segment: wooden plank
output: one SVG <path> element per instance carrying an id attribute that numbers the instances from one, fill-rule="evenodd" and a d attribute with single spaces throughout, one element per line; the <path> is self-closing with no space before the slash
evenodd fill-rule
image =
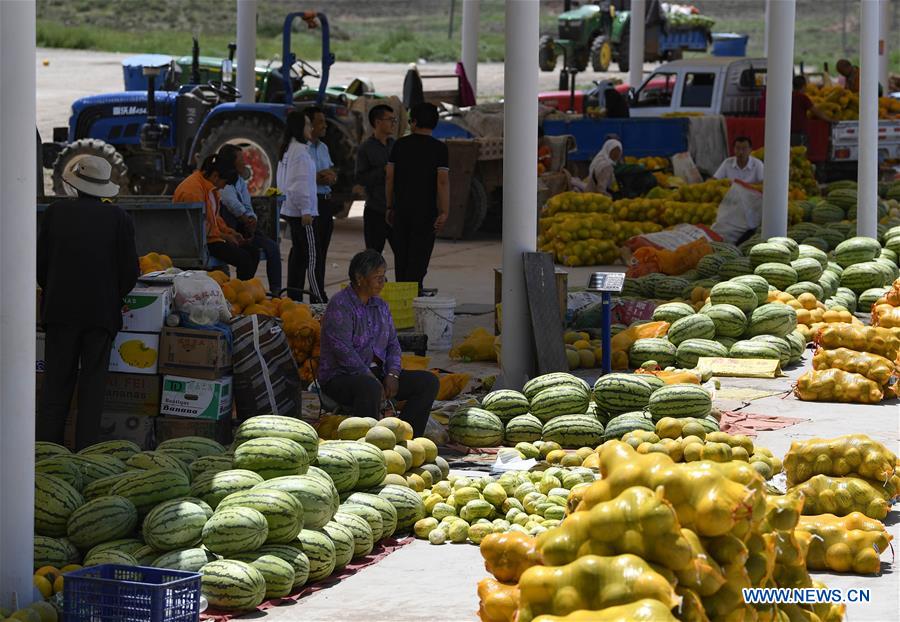
<path id="1" fill-rule="evenodd" d="M 537 373 L 542 374 L 569 370 L 564 344 L 562 318 L 560 314 L 555 268 L 550 253 L 523 253 L 523 262 L 527 295 L 531 317 L 535 350 L 537 361 Z"/>

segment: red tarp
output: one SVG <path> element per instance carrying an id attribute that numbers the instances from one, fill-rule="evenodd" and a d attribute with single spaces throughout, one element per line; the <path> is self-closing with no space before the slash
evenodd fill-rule
<path id="1" fill-rule="evenodd" d="M 765 117 L 737 117 L 725 116 L 730 153 L 734 138 L 738 136 L 746 136 L 751 139 L 753 149 L 763 147 L 765 140 Z M 828 145 L 831 127 L 830 123 L 812 118 L 808 123 L 808 135 L 807 156 L 810 161 L 816 163 L 825 161 L 828 156 Z"/>

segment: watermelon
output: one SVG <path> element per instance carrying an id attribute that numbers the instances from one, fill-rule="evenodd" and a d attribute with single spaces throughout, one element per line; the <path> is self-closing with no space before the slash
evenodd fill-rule
<path id="1" fill-rule="evenodd" d="M 146 517 L 143 524 L 143 536 L 146 543 L 159 551 L 163 552 L 192 547 L 200 542 L 204 525 L 207 521 L 207 515 L 202 507 L 187 501 L 172 500 L 164 502 L 154 507 Z"/>
<path id="2" fill-rule="evenodd" d="M 308 581 L 314 581 L 321 580 L 331 575 L 335 568 L 335 547 L 333 541 L 323 532 L 310 529 L 303 529 L 298 536 L 297 541 L 308 560 L 309 564 Z"/>
<path id="3" fill-rule="evenodd" d="M 157 469 L 136 472 L 131 476 L 120 480 L 111 487 L 110 494 L 122 496 L 131 500 L 140 514 L 145 514 L 158 504 L 165 501 L 188 495 L 191 491 L 191 487 L 188 477 L 181 471 Z"/>
<path id="4" fill-rule="evenodd" d="M 160 469 L 170 471 L 181 472 L 190 478 L 190 470 L 186 463 L 179 459 L 171 455 L 162 452 L 150 451 L 146 451 L 132 455 L 126 462 L 127 467 L 132 470 L 155 470 Z"/>
<path id="5" fill-rule="evenodd" d="M 197 458 L 220 455 L 225 453 L 225 448 L 215 440 L 198 436 L 188 436 L 184 437 L 176 438 L 166 440 L 158 444 L 157 451 L 172 450 L 186 451 L 192 454 Z"/>
<path id="6" fill-rule="evenodd" d="M 817 281 L 823 272 L 822 266 L 816 259 L 809 257 L 805 257 L 792 261 L 791 266 L 796 270 L 798 281 Z"/>
<path id="7" fill-rule="evenodd" d="M 482 398 L 481 408 L 494 414 L 504 422 L 508 421 L 514 417 L 526 414 L 529 410 L 529 400 L 521 393 L 517 391 L 506 389 L 501 389 L 490 392 Z"/>
<path id="8" fill-rule="evenodd" d="M 417 493 L 406 487 L 394 485 L 386 485 L 379 491 L 377 496 L 388 501 L 393 505 L 397 512 L 397 519 L 396 532 L 404 532 L 410 530 L 415 522 L 426 516 L 423 502 Z"/>
<path id="9" fill-rule="evenodd" d="M 359 464 L 356 458 L 349 450 L 339 447 L 328 445 L 322 445 L 318 451 L 317 465 L 329 475 L 339 493 L 352 491 L 359 480 Z M 377 426 L 373 430 L 383 427 Z"/>
<path id="10" fill-rule="evenodd" d="M 150 564 L 152 567 L 199 573 L 204 566 L 209 563 L 218 559 L 216 555 L 200 547 L 186 548 L 170 551 L 154 559 Z"/>
<path id="11" fill-rule="evenodd" d="M 871 312 L 872 308 L 876 301 L 886 294 L 891 289 L 887 287 L 876 287 L 865 290 L 861 295 L 860 293 L 856 310 L 861 313 L 867 313 Z"/>
<path id="12" fill-rule="evenodd" d="M 353 513 L 347 513 L 339 510 L 333 518 L 333 522 L 341 525 L 349 530 L 353 536 L 354 542 L 353 558 L 359 557 L 367 555 L 372 551 L 375 539 L 373 530 L 366 518 Z M 378 515 L 378 525 L 382 524 Z"/>
<path id="13" fill-rule="evenodd" d="M 504 434 L 505 445 L 513 446 L 517 443 L 522 442 L 533 442 L 541 439 L 542 433 L 542 423 L 538 418 L 530 414 L 525 414 L 513 418 L 506 423 Z"/>
<path id="14" fill-rule="evenodd" d="M 621 439 L 626 433 L 637 430 L 643 430 L 651 432 L 655 432 L 655 425 L 651 417 L 648 413 L 639 411 L 635 412 L 625 413 L 612 418 L 606 425 L 604 430 L 603 441 Z"/>
<path id="15" fill-rule="evenodd" d="M 730 337 L 722 337 L 716 336 L 718 337 L 714 340 L 718 343 L 723 346 L 728 350 L 736 343 L 737 339 Z"/>
<path id="16" fill-rule="evenodd" d="M 686 279 L 678 277 L 670 277 L 666 276 L 658 280 L 655 284 L 653 297 L 662 300 L 669 300 L 680 297 L 682 291 L 691 285 L 690 281 Z"/>
<path id="17" fill-rule="evenodd" d="M 676 362 L 679 367 L 690 369 L 696 367 L 699 357 L 728 357 L 728 351 L 724 346 L 715 341 L 707 339 L 688 339 L 679 344 L 676 353 Z"/>
<path id="18" fill-rule="evenodd" d="M 227 556 L 237 553 L 255 550 L 264 544 L 268 536 L 268 524 L 264 515 L 257 510 L 246 507 L 235 506 L 222 509 L 217 509 L 213 516 L 207 521 L 202 529 L 202 541 L 205 548 L 219 555 Z"/>
<path id="19" fill-rule="evenodd" d="M 139 566 L 152 566 L 153 562 L 160 556 L 160 552 L 148 545 L 145 545 L 132 553 L 133 557 L 137 560 Z"/>
<path id="20" fill-rule="evenodd" d="M 841 286 L 851 290 L 858 295 L 869 289 L 885 286 L 885 275 L 877 263 L 873 261 L 861 263 L 852 265 L 845 268 L 841 276 L 840 282 Z"/>
<path id="21" fill-rule="evenodd" d="M 128 478 L 132 478 L 137 473 L 134 471 L 125 471 L 127 472 L 101 478 L 84 487 L 82 492 L 86 500 L 90 500 L 110 494 L 112 487 L 121 480 Z"/>
<path id="22" fill-rule="evenodd" d="M 98 479 L 112 475 L 123 473 L 128 469 L 126 463 L 111 455 L 103 454 L 77 454 L 64 457 L 73 463 L 79 470 L 82 476 L 83 485 L 86 486 Z"/>
<path id="23" fill-rule="evenodd" d="M 799 251 L 799 245 L 793 238 L 787 237 L 771 237 L 766 241 L 769 243 L 779 244 L 789 249 L 791 261 L 797 259 Z"/>
<path id="24" fill-rule="evenodd" d="M 731 358 L 746 359 L 775 359 L 780 360 L 781 354 L 779 350 L 771 344 L 764 342 L 748 340 L 744 340 L 735 343 L 732 347 L 729 354 Z"/>
<path id="25" fill-rule="evenodd" d="M 543 428 L 543 440 L 557 442 L 562 448 L 577 448 L 587 446 L 594 446 L 602 442 L 604 428 L 600 421 L 594 415 L 580 414 L 558 416 L 546 423 Z"/>
<path id="26" fill-rule="evenodd" d="M 759 335 L 754 337 L 749 341 L 754 342 L 759 342 L 766 343 L 772 346 L 778 351 L 780 364 L 783 367 L 788 365 L 792 357 L 792 349 L 790 344 L 786 338 L 778 337 L 771 335 Z"/>
<path id="27" fill-rule="evenodd" d="M 729 257 L 740 257 L 741 254 L 737 246 L 729 243 L 712 240 L 709 243 L 715 252 L 717 254 Z"/>
<path id="28" fill-rule="evenodd" d="M 652 316 L 652 321 L 663 321 L 672 323 L 679 319 L 690 316 L 695 314 L 695 310 L 689 304 L 678 302 L 672 302 L 659 305 L 654 310 Z"/>
<path id="29" fill-rule="evenodd" d="M 824 271 L 821 275 L 815 282 L 821 286 L 826 297 L 830 297 L 833 296 L 840 284 L 840 280 L 838 276 L 829 271 Z"/>
<path id="30" fill-rule="evenodd" d="M 344 523 L 344 521 L 338 519 L 338 515 L 352 515 L 358 517 L 366 523 L 370 530 L 373 543 L 377 542 L 382 538 L 384 523 L 380 512 L 372 507 L 366 506 L 356 503 L 345 502 L 339 507 L 339 512 L 335 514 L 334 520 Z"/>
<path id="31" fill-rule="evenodd" d="M 303 508 L 303 529 L 319 529 L 331 519 L 337 508 L 339 501 L 335 496 L 330 485 L 324 483 L 318 478 L 308 474 L 300 476 L 287 476 L 266 481 L 256 486 L 253 490 L 272 489 L 290 493 L 299 501 Z"/>
<path id="32" fill-rule="evenodd" d="M 725 281 L 714 286 L 710 292 L 710 301 L 713 305 L 728 304 L 735 306 L 745 313 L 749 313 L 758 306 L 758 297 L 756 292 L 749 285 L 736 281 Z M 700 338 L 710 338 L 708 337 L 697 337 Z"/>
<path id="33" fill-rule="evenodd" d="M 274 415 L 263 415 L 246 419 L 236 430 L 234 444 L 236 448 L 250 439 L 269 437 L 287 438 L 296 442 L 302 446 L 306 452 L 309 461 L 315 461 L 318 445 L 318 436 L 315 429 L 306 422 L 296 418 Z"/>
<path id="34" fill-rule="evenodd" d="M 35 534 L 33 546 L 33 561 L 35 570 L 45 566 L 52 566 L 58 568 L 80 561 L 78 550 L 74 548 L 68 540 L 49 537 Z"/>
<path id="35" fill-rule="evenodd" d="M 676 347 L 666 339 L 656 338 L 646 338 L 635 341 L 629 349 L 629 365 L 633 368 L 638 368 L 646 362 L 652 360 L 657 362 L 659 366 L 664 368 L 675 364 Z"/>
<path id="36" fill-rule="evenodd" d="M 480 408 L 472 407 L 458 410 L 449 418 L 449 437 L 454 441 L 470 447 L 491 447 L 502 444 L 504 430 L 502 421 L 495 415 Z"/>
<path id="37" fill-rule="evenodd" d="M 753 336 L 767 334 L 782 337 L 793 331 L 797 326 L 797 317 L 796 312 L 792 307 L 782 304 L 768 304 L 755 310 L 749 319 L 748 330 L 748 336 Z"/>
<path id="38" fill-rule="evenodd" d="M 267 544 L 282 544 L 292 542 L 304 525 L 304 508 L 300 500 L 288 491 L 271 488 L 265 488 L 263 484 L 252 489 L 233 493 L 224 498 L 218 506 L 217 511 L 231 507 L 246 507 L 254 509 L 262 513 L 266 520 L 268 527 Z"/>
<path id="39" fill-rule="evenodd" d="M 565 414 L 582 414 L 586 412 L 590 399 L 590 387 L 567 385 L 545 388 L 532 398 L 530 409 L 532 414 L 543 422 L 547 422 L 554 417 Z M 453 424 L 451 418 L 451 437 Z"/>
<path id="40" fill-rule="evenodd" d="M 808 246 L 811 246 L 826 252 L 830 249 L 830 245 L 828 241 L 819 236 L 810 236 L 803 239 L 803 243 Z"/>
<path id="41" fill-rule="evenodd" d="M 226 611 L 249 611 L 259 606 L 265 598 L 266 590 L 266 584 L 265 579 L 261 572 L 247 563 L 235 560 L 217 560 L 208 563 L 201 568 L 201 593 L 207 600 L 211 607 Z"/>
<path id="42" fill-rule="evenodd" d="M 298 541 L 294 540 L 293 544 L 281 544 L 265 545 L 256 552 L 261 555 L 271 555 L 279 558 L 289 563 L 293 567 L 294 575 L 292 591 L 296 590 L 306 584 L 309 575 L 310 563 L 308 558 L 300 546 Z"/>
<path id="43" fill-rule="evenodd" d="M 836 223 L 844 219 L 846 215 L 845 210 L 840 207 L 829 202 L 823 202 L 812 209 L 812 222 L 820 224 Z"/>
<path id="44" fill-rule="evenodd" d="M 778 289 L 783 291 L 789 286 L 797 282 L 797 273 L 791 266 L 777 263 L 764 263 L 755 268 L 754 274 L 765 278 L 768 283 Z"/>
<path id="45" fill-rule="evenodd" d="M 211 506 L 201 499 L 195 497 L 185 496 L 172 500 L 175 501 L 184 501 L 192 503 L 196 505 L 202 509 L 208 518 L 209 518 L 213 515 L 214 511 Z"/>
<path id="46" fill-rule="evenodd" d="M 86 555 L 83 561 L 83 566 L 87 567 L 111 564 L 122 566 L 138 566 L 137 560 L 134 556 L 124 552 L 116 550 L 109 549 L 93 554 Z"/>
<path id="47" fill-rule="evenodd" d="M 35 463 L 39 462 L 45 459 L 51 458 L 55 456 L 64 456 L 71 455 L 72 452 L 67 448 L 61 445 L 55 443 L 44 441 L 37 441 L 35 444 Z"/>
<path id="48" fill-rule="evenodd" d="M 85 500 L 79 492 L 64 480 L 47 474 L 35 473 L 34 509 L 34 530 L 36 534 L 52 537 L 64 537 L 67 532 L 67 523 L 72 513 L 84 504 Z"/>
<path id="49" fill-rule="evenodd" d="M 67 531 L 68 539 L 80 550 L 85 551 L 103 542 L 126 537 L 133 533 L 138 521 L 138 513 L 134 504 L 127 498 L 120 496 L 110 495 L 87 502 L 71 513 L 67 522 Z"/>
<path id="50" fill-rule="evenodd" d="M 747 321 L 746 316 L 740 308 L 730 304 L 714 304 L 702 312 L 713 321 L 716 337 L 739 337 L 745 330 Z"/>
<path id="51" fill-rule="evenodd" d="M 548 388 L 557 388 L 568 385 L 575 387 L 581 387 L 589 391 L 590 388 L 585 381 L 571 374 L 563 372 L 556 372 L 545 374 L 532 379 L 525 383 L 522 392 L 530 402 L 541 390 Z"/>
<path id="52" fill-rule="evenodd" d="M 722 263 L 719 273 L 720 278 L 725 279 L 731 279 L 737 276 L 752 274 L 753 270 L 749 257 L 740 257 L 738 258 L 730 259 Z"/>
<path id="53" fill-rule="evenodd" d="M 882 268 L 882 272 L 885 277 L 885 285 L 892 284 L 900 275 L 897 265 L 892 260 L 881 258 L 877 258 L 873 261 L 878 267 Z"/>
<path id="54" fill-rule="evenodd" d="M 208 472 L 219 472 L 233 469 L 233 454 L 223 454 L 221 455 L 212 455 L 199 458 L 193 461 L 189 466 L 192 481 L 196 479 L 202 474 Z"/>
<path id="55" fill-rule="evenodd" d="M 374 494 L 357 492 L 349 496 L 345 503 L 347 505 L 351 504 L 360 505 L 374 509 L 380 513 L 382 518 L 382 538 L 391 536 L 396 530 L 398 515 L 396 510 L 392 504 L 379 496 Z"/>
<path id="56" fill-rule="evenodd" d="M 898 262 L 898 256 L 896 252 L 886 248 L 883 248 L 880 253 L 879 258 L 887 259 L 891 261 L 896 265 Z"/>
<path id="57" fill-rule="evenodd" d="M 791 260 L 791 250 L 781 244 L 765 242 L 753 246 L 750 250 L 748 255 L 751 261 L 751 265 L 754 269 L 761 265 L 766 263 L 789 264 Z"/>
<path id="58" fill-rule="evenodd" d="M 598 406 L 608 414 L 619 414 L 644 408 L 647 404 L 654 388 L 640 375 L 621 373 L 612 373 L 598 379 L 593 388 L 593 397 Z"/>
<path id="59" fill-rule="evenodd" d="M 675 321 L 670 327 L 667 334 L 668 341 L 677 347 L 681 343 L 689 339 L 712 339 L 715 335 L 715 325 L 712 319 L 708 315 L 702 314 L 697 314 Z M 750 296 L 755 300 L 755 296 L 752 291 L 746 288 Z"/>
<path id="60" fill-rule="evenodd" d="M 248 439 L 235 448 L 233 461 L 235 468 L 253 471 L 267 479 L 292 475 L 301 475 L 305 473 L 309 465 L 309 459 L 303 446 L 289 438 L 271 437 L 258 437 Z"/>
<path id="61" fill-rule="evenodd" d="M 812 258 L 818 261 L 824 270 L 829 265 L 828 258 L 825 252 L 812 246 L 801 244 L 799 247 L 799 258 Z M 825 237 L 829 233 L 829 229 L 824 229 L 820 235 L 827 240 Z"/>
<path id="62" fill-rule="evenodd" d="M 810 293 L 814 295 L 817 300 L 823 300 L 826 296 L 823 288 L 819 284 L 807 281 L 803 281 L 789 286 L 785 291 L 792 296 L 797 297 L 804 293 Z"/>
<path id="63" fill-rule="evenodd" d="M 86 553 L 85 557 L 91 556 L 106 550 L 116 550 L 134 556 L 137 551 L 144 547 L 144 543 L 140 540 L 135 538 L 123 538 L 109 541 L 99 544 L 93 547 Z"/>
<path id="64" fill-rule="evenodd" d="M 209 471 L 202 474 L 191 484 L 190 495 L 201 499 L 214 509 L 222 499 L 230 494 L 243 490 L 248 490 L 264 481 L 262 477 L 256 473 L 248 470 L 237 469 L 218 472 Z"/>
<path id="65" fill-rule="evenodd" d="M 734 258 L 734 255 L 716 253 L 706 255 L 699 260 L 696 267 L 698 274 L 701 278 L 706 278 L 717 277 L 722 264 L 730 259 Z"/>
<path id="66" fill-rule="evenodd" d="M 701 386 L 693 384 L 674 384 L 659 389 L 651 396 L 648 408 L 655 422 L 664 417 L 702 417 L 708 414 L 711 410 L 712 405 L 710 393 Z"/>
<path id="67" fill-rule="evenodd" d="M 355 489 L 365 489 L 376 485 L 382 481 L 387 473 L 384 457 L 381 450 L 370 443 L 353 441 L 329 441 L 322 446 L 334 446 L 348 451 L 357 459 L 359 474 Z"/>
<path id="68" fill-rule="evenodd" d="M 757 307 L 767 303 L 768 302 L 769 283 L 763 277 L 752 274 L 746 274 L 731 278 L 730 282 L 749 286 L 755 293 L 757 300 Z"/>
<path id="69" fill-rule="evenodd" d="M 246 563 L 260 572 L 265 580 L 265 599 L 281 598 L 290 594 L 293 588 L 295 579 L 295 568 L 291 563 L 278 556 L 253 551 L 231 555 L 230 559 Z"/>
<path id="70" fill-rule="evenodd" d="M 334 521 L 329 521 L 321 530 L 331 539 L 335 549 L 335 571 L 343 569 L 351 560 L 353 556 L 355 548 L 355 540 L 352 531 L 348 528 Z"/>
<path id="71" fill-rule="evenodd" d="M 871 238 L 857 236 L 841 242 L 835 249 L 834 254 L 834 261 L 843 268 L 853 265 L 874 260 L 881 252 L 881 246 L 878 241 Z"/>
<path id="72" fill-rule="evenodd" d="M 110 440 L 88 446 L 77 453 L 83 455 L 95 455 L 100 454 L 112 456 L 124 462 L 133 455 L 141 452 L 141 448 L 135 443 L 127 440 Z"/>

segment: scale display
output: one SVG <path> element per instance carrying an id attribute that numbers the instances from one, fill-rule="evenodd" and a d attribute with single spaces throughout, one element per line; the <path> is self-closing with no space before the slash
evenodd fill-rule
<path id="1" fill-rule="evenodd" d="M 625 274 L 620 272 L 594 272 L 590 278 L 588 287 L 588 291 L 603 292 L 610 292 L 617 293 L 621 292 L 624 285 L 625 278 Z"/>

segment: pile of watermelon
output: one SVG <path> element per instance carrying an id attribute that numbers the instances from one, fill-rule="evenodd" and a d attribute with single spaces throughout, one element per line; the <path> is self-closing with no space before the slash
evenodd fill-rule
<path id="1" fill-rule="evenodd" d="M 166 440 L 153 451 L 143 451 L 130 441 L 106 441 L 74 454 L 60 445 L 44 442 L 36 443 L 34 567 L 101 564 L 140 565 L 198 572 L 202 574 L 202 593 L 215 609 L 234 611 L 252 610 L 265 599 L 287 596 L 309 582 L 324 579 L 357 557 L 368 555 L 376 543 L 393 534 L 407 531 L 425 515 L 422 494 L 410 488 L 406 478 L 391 478 L 384 450 L 364 440 L 320 441 L 313 427 L 298 419 L 264 415 L 246 420 L 237 430 L 231 449 L 207 438 L 193 437 Z M 447 476 L 450 468 L 437 455 L 437 447 L 425 439 L 412 439 L 412 428 L 387 423 L 377 435 L 407 452 L 426 490 Z"/>

